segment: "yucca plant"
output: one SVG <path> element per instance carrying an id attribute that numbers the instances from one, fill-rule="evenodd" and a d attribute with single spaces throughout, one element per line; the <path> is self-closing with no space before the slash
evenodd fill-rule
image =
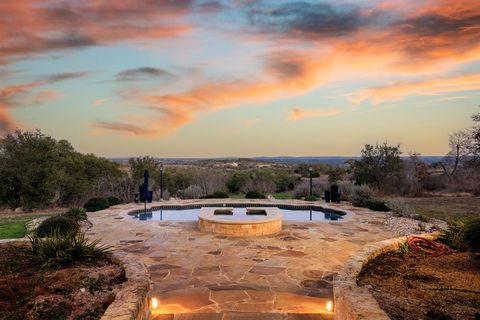
<path id="1" fill-rule="evenodd" d="M 85 233 L 63 233 L 58 229 L 54 229 L 52 233 L 47 237 L 41 238 L 35 233 L 28 236 L 32 246 L 32 253 L 37 260 L 42 264 L 42 268 L 51 269 L 58 269 L 63 267 L 74 261 L 94 259 L 103 257 L 110 251 L 110 247 L 104 247 L 98 246 L 99 240 L 90 241 L 86 238 Z"/>
<path id="2" fill-rule="evenodd" d="M 70 208 L 67 212 L 66 211 L 63 215 L 72 219 L 73 219 L 78 222 L 83 221 L 87 221 L 88 219 L 86 212 L 87 211 L 83 208 L 73 207 L 74 208 Z"/>

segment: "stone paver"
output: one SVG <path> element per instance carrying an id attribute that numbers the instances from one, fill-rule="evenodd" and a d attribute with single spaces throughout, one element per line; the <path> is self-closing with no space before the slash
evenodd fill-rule
<path id="1" fill-rule="evenodd" d="M 128 204 L 88 215 L 94 226 L 87 232 L 90 237 L 101 239 L 104 243 L 127 252 L 146 265 L 150 273 L 153 286 L 151 295 L 159 299 L 159 308 L 153 311 L 156 319 L 255 319 L 256 314 L 263 317 L 257 319 L 326 319 L 331 317 L 326 310 L 326 303 L 333 300 L 332 280 L 349 256 L 367 244 L 394 237 L 392 233 L 383 228 L 386 215 L 365 210 L 356 210 L 355 214 L 340 222 L 284 222 L 282 231 L 274 235 L 254 237 L 233 237 L 200 232 L 196 222 L 148 221 L 136 221 L 126 216 L 126 212 L 140 208 L 138 204 Z M 352 210 L 350 206 L 336 205 L 338 209 Z"/>

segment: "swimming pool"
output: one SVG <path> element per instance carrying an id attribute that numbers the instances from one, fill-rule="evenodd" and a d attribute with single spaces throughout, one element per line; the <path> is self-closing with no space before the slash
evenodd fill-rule
<path id="1" fill-rule="evenodd" d="M 172 207 L 158 208 L 153 208 L 153 211 L 141 212 L 140 210 L 130 213 L 133 219 L 144 221 L 197 221 L 200 210 L 200 206 L 193 208 Z M 343 219 L 343 214 L 340 212 L 326 212 L 327 210 L 317 207 L 312 206 L 310 207 L 306 206 L 298 207 L 291 206 L 287 208 L 279 206 L 279 209 L 283 216 L 283 221 L 337 221 Z M 229 207 L 233 207 L 233 217 L 245 217 L 246 205 L 239 206 L 229 205 Z M 256 219 L 255 215 L 251 215 L 248 219 Z M 216 205 L 217 207 L 221 207 L 223 205 Z M 213 206 L 211 205 L 203 205 L 206 206 Z"/>

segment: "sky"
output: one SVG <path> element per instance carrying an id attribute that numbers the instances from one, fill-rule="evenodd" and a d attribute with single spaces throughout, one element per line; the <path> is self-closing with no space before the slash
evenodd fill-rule
<path id="1" fill-rule="evenodd" d="M 164 0 L 100 0 L 84 1 L 50 0 L 1 0 L 0 5 L 0 136 L 17 129 L 26 130 L 38 129 L 57 139 L 67 139 L 78 151 L 111 157 L 152 155 L 157 157 L 290 156 L 352 156 L 360 154 L 363 144 L 377 142 L 400 143 L 403 153 L 418 152 L 424 155 L 444 155 L 448 150 L 448 135 L 471 126 L 470 116 L 479 111 L 480 99 L 480 2 L 476 0 L 350 0 L 303 1 L 235 0 L 228 1 Z"/>

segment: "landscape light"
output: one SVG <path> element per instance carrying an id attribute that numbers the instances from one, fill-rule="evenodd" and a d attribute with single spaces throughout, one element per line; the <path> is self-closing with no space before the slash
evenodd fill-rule
<path id="1" fill-rule="evenodd" d="M 156 298 L 151 298 L 151 308 L 153 309 L 157 309 L 158 307 L 158 299 Z"/>
<path id="2" fill-rule="evenodd" d="M 333 308 L 333 303 L 332 301 L 328 301 L 326 304 L 326 308 L 328 312 L 332 312 Z"/>

